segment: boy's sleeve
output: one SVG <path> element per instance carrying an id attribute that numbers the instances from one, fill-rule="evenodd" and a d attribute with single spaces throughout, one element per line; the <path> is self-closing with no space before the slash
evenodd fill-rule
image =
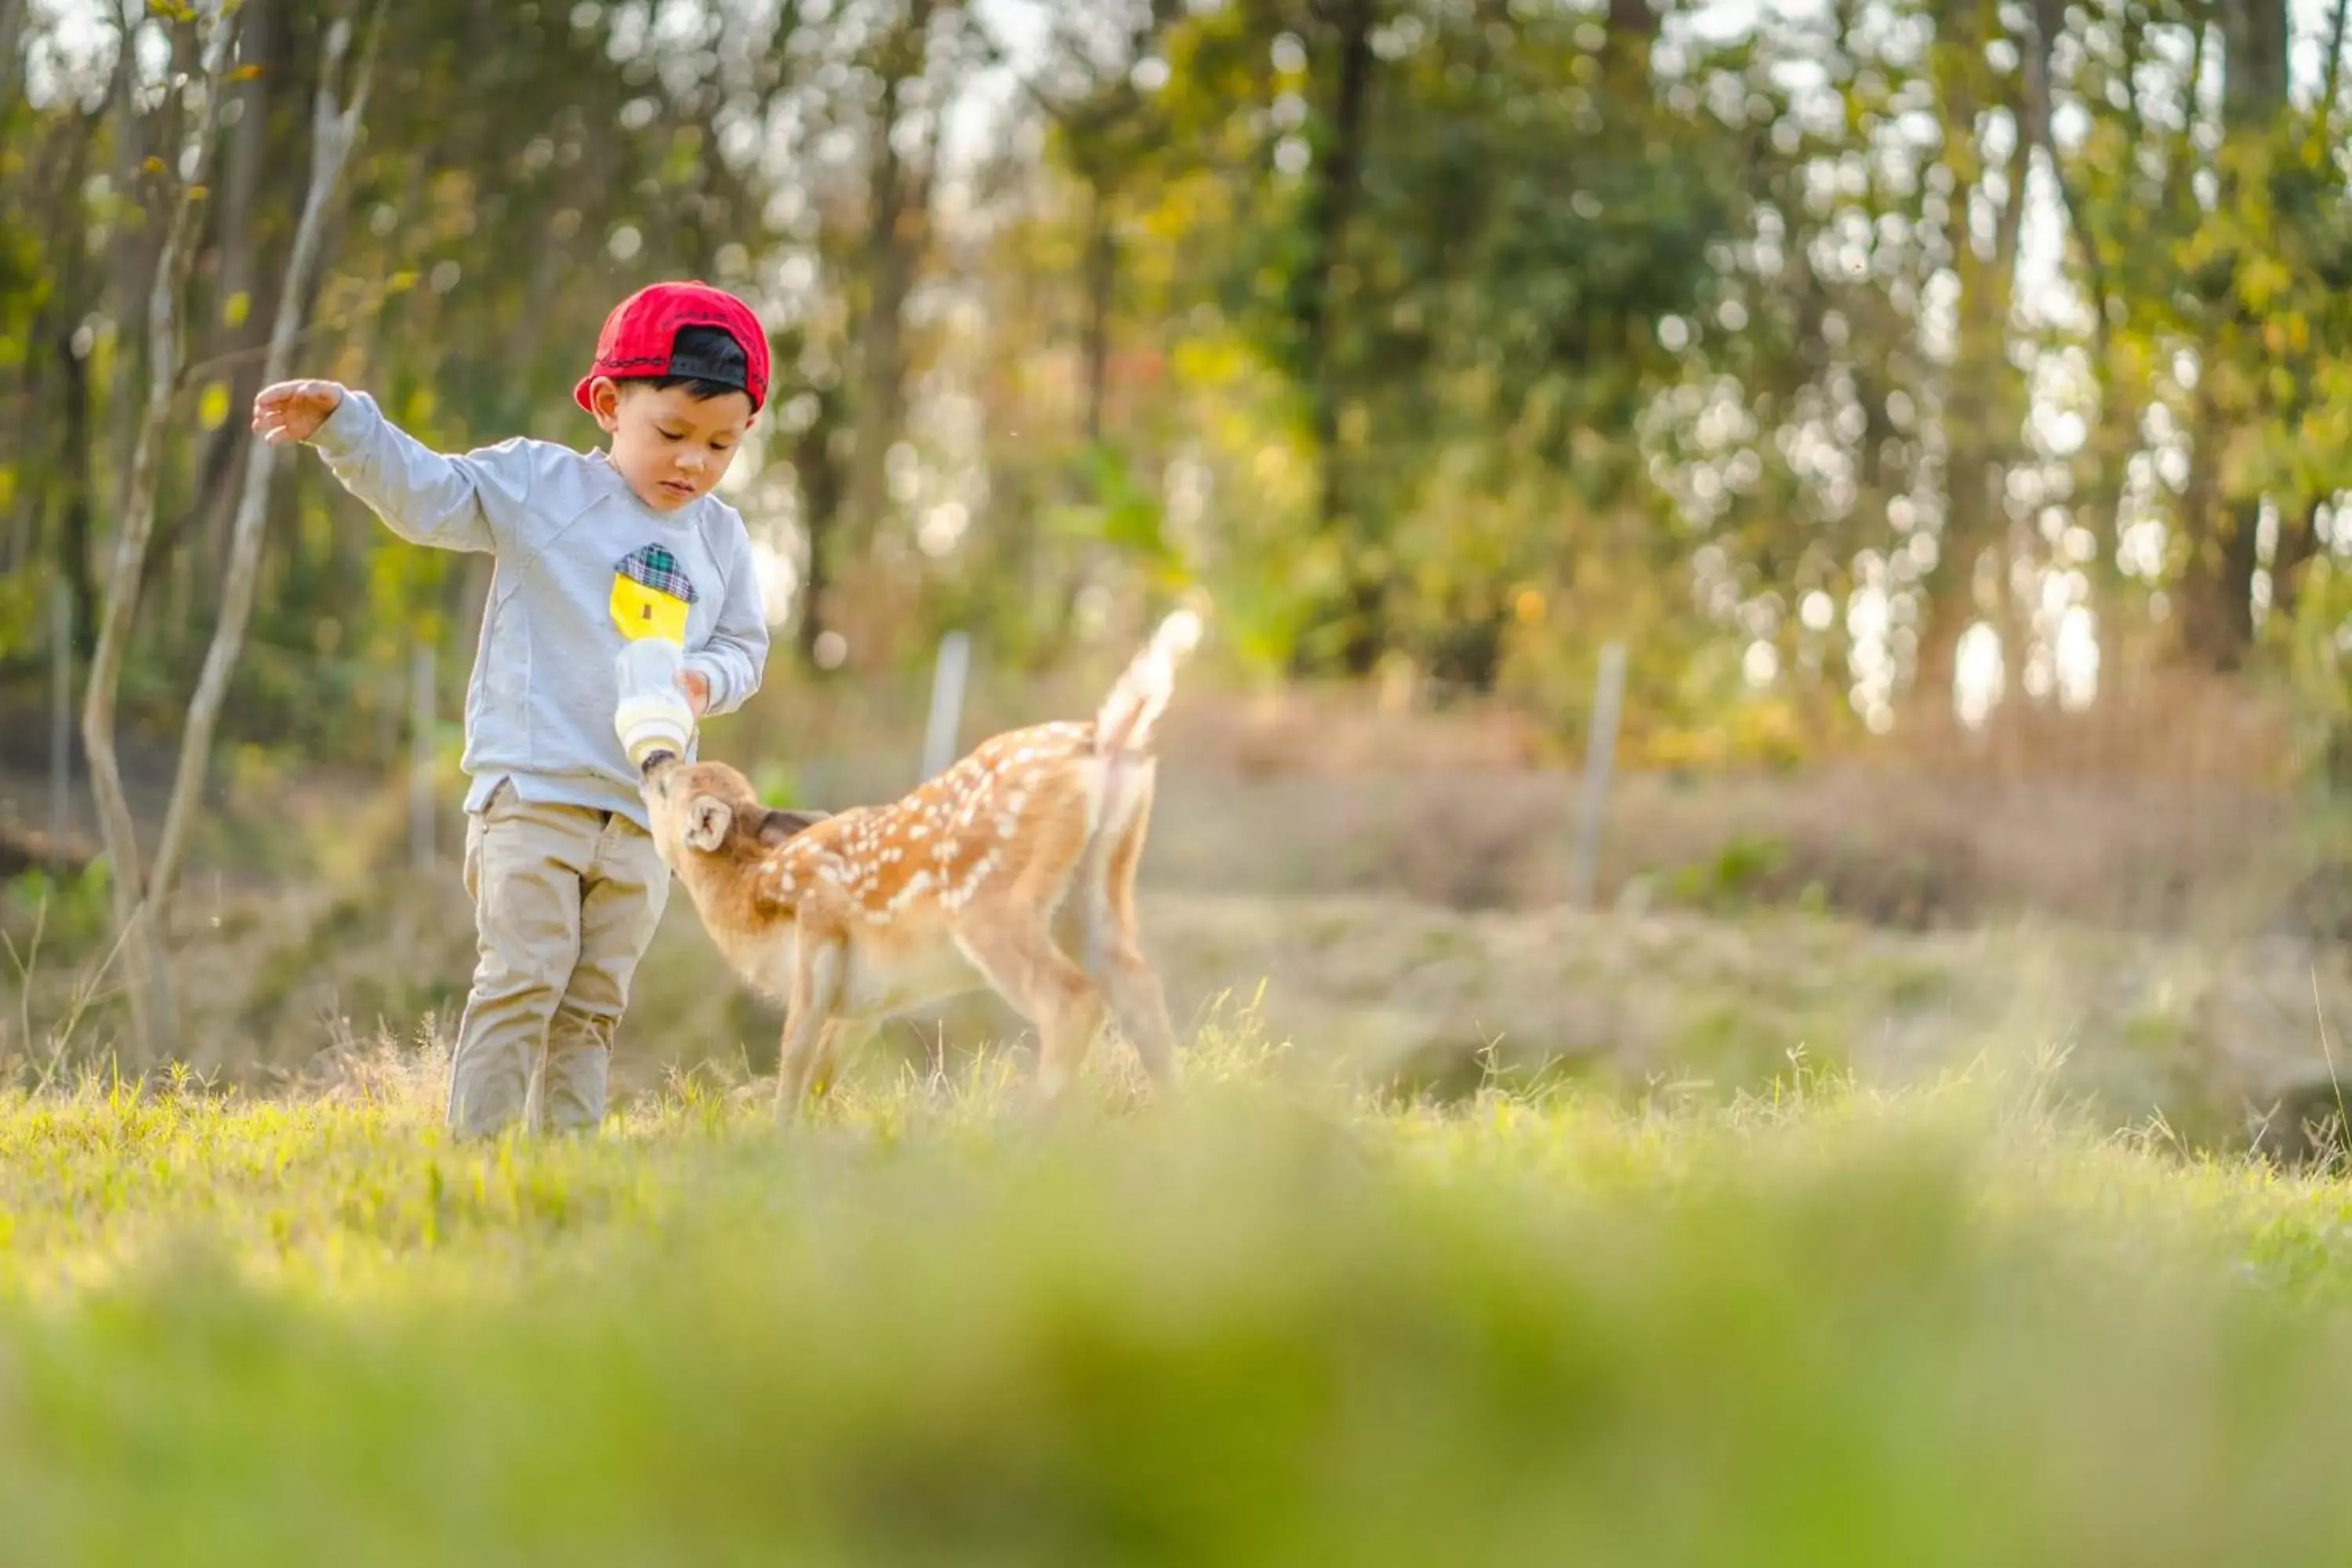
<path id="1" fill-rule="evenodd" d="M 709 683 L 709 716 L 722 715 L 740 708 L 760 687 L 772 639 L 749 541 L 739 526 L 718 620 L 709 639 L 687 657 L 683 667 L 703 674 Z"/>
<path id="2" fill-rule="evenodd" d="M 528 444 L 519 438 L 457 456 L 436 453 L 387 419 L 369 394 L 347 387 L 340 404 L 310 440 L 333 475 L 401 537 L 417 544 L 469 552 L 493 552 L 514 545 L 530 489 L 531 458 Z"/>

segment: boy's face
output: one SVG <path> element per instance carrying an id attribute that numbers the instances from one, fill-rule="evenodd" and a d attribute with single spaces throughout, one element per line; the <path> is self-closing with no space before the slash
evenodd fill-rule
<path id="1" fill-rule="evenodd" d="M 657 511 L 674 511 L 709 492 L 726 473 L 756 413 L 748 395 L 735 392 L 709 400 L 696 399 L 684 385 L 657 389 L 647 384 L 624 384 L 601 377 L 590 387 L 590 404 L 599 425 L 611 437 L 611 461 L 641 500 Z"/>

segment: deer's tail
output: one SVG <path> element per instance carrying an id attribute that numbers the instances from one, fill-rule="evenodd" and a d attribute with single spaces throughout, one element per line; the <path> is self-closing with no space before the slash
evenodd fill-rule
<path id="1" fill-rule="evenodd" d="M 1149 754 L 1155 724 L 1173 696 L 1176 665 L 1198 645 L 1202 630 L 1201 616 L 1191 609 L 1177 609 L 1162 620 L 1147 645 L 1128 666 L 1097 712 L 1095 734 L 1096 752 L 1108 759 Z"/>
<path id="2" fill-rule="evenodd" d="M 1149 809 L 1156 765 L 1150 752 L 1154 726 L 1172 699 L 1176 665 L 1197 647 L 1203 626 L 1198 612 L 1181 608 L 1167 616 L 1116 682 L 1097 714 L 1094 746 L 1103 763 L 1078 878 L 1084 941 L 1079 961 L 1087 973 L 1099 980 L 1105 972 L 1110 912 L 1108 877 L 1115 847 Z"/>

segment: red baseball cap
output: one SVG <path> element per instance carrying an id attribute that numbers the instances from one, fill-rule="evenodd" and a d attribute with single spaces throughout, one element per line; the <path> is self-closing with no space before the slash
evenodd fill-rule
<path id="1" fill-rule="evenodd" d="M 575 402 L 592 412 L 589 389 L 593 379 L 691 375 L 743 386 L 756 411 L 763 406 L 771 372 L 767 334 L 751 309 L 734 295 L 698 281 L 653 283 L 614 306 L 603 325 L 592 370 L 575 387 Z M 692 353 L 681 356 L 673 352 L 679 329 L 701 325 L 723 330 L 742 350 L 749 378 L 730 363 L 712 363 Z"/>

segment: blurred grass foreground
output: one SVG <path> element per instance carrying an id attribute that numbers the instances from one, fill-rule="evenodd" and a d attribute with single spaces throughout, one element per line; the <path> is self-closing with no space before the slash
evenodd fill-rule
<path id="1" fill-rule="evenodd" d="M 1134 1110 L 1100 1060 L 1088 1106 L 1049 1126 L 1021 1112 L 1012 1060 L 843 1089 L 805 1133 L 780 1134 L 758 1083 L 733 1090 L 683 1078 L 592 1141 L 452 1148 L 438 1131 L 440 1063 L 420 1051 L 356 1056 L 331 1087 L 270 1100 L 168 1082 L 141 1094 L 98 1079 L 0 1091 L 0 1553 L 10 1563 L 832 1562 L 2257 1563 L 2343 1562 L 2352 1526 L 2340 1437 L 2352 1405 L 2352 1205 L 2339 1174 L 2183 1154 L 2157 1131 L 2103 1134 L 2048 1100 L 2044 1076 L 1983 1070 L 1895 1095 L 1802 1075 L 1727 1107 L 1682 1110 L 1497 1085 L 1443 1110 L 1338 1092 L 1240 1031 L 1206 1038 L 1181 1104 Z"/>

